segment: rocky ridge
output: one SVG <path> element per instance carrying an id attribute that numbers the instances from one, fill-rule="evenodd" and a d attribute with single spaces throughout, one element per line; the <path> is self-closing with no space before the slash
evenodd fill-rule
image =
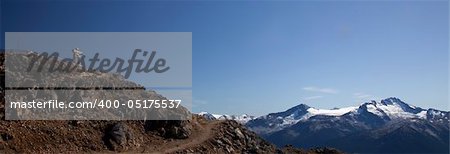
<path id="1" fill-rule="evenodd" d="M 44 120 L 5 120 L 5 105 L 4 92 L 5 82 L 3 65 L 4 54 L 0 54 L 0 58 L 2 62 L 0 66 L 2 72 L 0 112 L 0 153 L 53 153 L 106 152 L 156 153 L 291 153 L 292 149 L 287 151 L 283 149 L 276 149 L 276 146 L 264 140 L 235 121 L 225 120 L 208 120 L 201 116 L 193 115 L 191 119 L 187 120 L 124 120 L 120 121 L 112 120 Z M 136 84 L 121 79 L 117 76 L 102 74 L 102 78 L 109 77 L 113 78 L 98 81 L 113 81 L 117 84 Z M 154 97 L 162 97 L 155 92 L 142 89 L 134 91 L 131 95 L 140 95 L 145 94 Z M 34 82 L 34 78 L 17 75 L 23 80 L 29 80 Z M 69 78 L 75 80 L 79 80 L 75 76 L 64 76 L 59 79 Z M 305 153 L 322 153 L 315 150 L 310 150 Z"/>

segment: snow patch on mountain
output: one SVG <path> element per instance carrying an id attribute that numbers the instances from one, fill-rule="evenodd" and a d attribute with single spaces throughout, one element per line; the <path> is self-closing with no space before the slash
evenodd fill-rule
<path id="1" fill-rule="evenodd" d="M 368 104 L 367 106 L 366 104 L 367 110 L 367 111 L 374 114 L 379 116 L 383 116 L 384 114 L 384 112 L 380 110 L 373 104 Z"/>
<path id="2" fill-rule="evenodd" d="M 318 109 L 310 107 L 311 108 L 306 109 L 307 113 L 302 115 L 296 114 L 299 112 L 296 112 L 286 117 L 282 117 L 280 116 L 276 118 L 279 119 L 283 121 L 279 126 L 289 126 L 297 123 L 297 122 L 309 119 L 311 117 L 319 115 L 330 116 L 340 116 L 347 113 L 353 111 L 355 111 L 359 108 L 357 107 L 348 107 L 344 108 L 328 109 Z"/>
<path id="3" fill-rule="evenodd" d="M 385 116 L 389 117 L 391 119 L 401 119 L 418 118 L 425 119 L 427 118 L 426 114 L 426 110 L 423 109 L 415 106 L 409 105 L 401 101 L 400 99 L 396 98 L 390 98 L 382 100 L 380 102 L 372 101 L 369 103 L 365 103 L 361 105 L 366 107 L 368 112 L 372 113 L 380 117 Z"/>
<path id="4" fill-rule="evenodd" d="M 357 107 L 346 107 L 346 108 L 328 109 L 320 109 L 310 108 L 307 110 L 312 116 L 317 115 L 337 116 L 340 116 L 349 112 L 355 111 L 359 108 Z"/>
<path id="5" fill-rule="evenodd" d="M 233 120 L 238 122 L 242 124 L 244 124 L 251 120 L 255 119 L 255 116 L 251 116 L 246 114 L 240 115 L 235 115 L 217 114 L 213 114 L 206 112 L 201 112 L 197 114 L 201 116 L 202 116 L 209 120 Z"/>
<path id="6" fill-rule="evenodd" d="M 381 110 L 389 116 L 389 117 L 394 118 L 410 118 L 417 117 L 417 115 L 413 113 L 407 112 L 406 112 L 402 109 L 400 105 L 396 104 L 392 104 L 387 105 L 380 105 L 376 107 Z"/>
<path id="7" fill-rule="evenodd" d="M 422 111 L 416 114 L 419 118 L 423 119 L 427 119 L 426 118 L 427 111 L 425 110 L 423 111 Z"/>

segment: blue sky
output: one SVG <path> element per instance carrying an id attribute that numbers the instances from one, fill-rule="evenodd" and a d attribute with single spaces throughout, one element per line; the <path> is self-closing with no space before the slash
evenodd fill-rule
<path id="1" fill-rule="evenodd" d="M 379 99 L 393 96 L 420 107 L 450 110 L 448 98 L 449 1 L 397 1 L 393 2 L 381 1 L 360 2 L 356 1 L 339 1 L 251 2 L 209 2 L 205 1 L 189 2 L 154 2 L 142 1 L 124 2 L 88 1 L 38 2 L 2 0 L 1 5 L 1 41 L 3 46 L 3 32 L 34 32 L 174 32 L 192 32 L 193 40 L 193 82 L 194 112 L 205 111 L 216 113 L 238 114 L 245 113 L 260 115 L 284 110 L 297 104 L 304 103 L 317 108 L 329 108 L 356 105 L 371 99 Z"/>

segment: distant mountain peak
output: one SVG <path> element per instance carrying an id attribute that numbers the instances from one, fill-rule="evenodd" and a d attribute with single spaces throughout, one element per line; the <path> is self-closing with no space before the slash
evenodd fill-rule
<path id="1" fill-rule="evenodd" d="M 293 107 L 287 110 L 289 113 L 289 111 L 300 110 L 306 110 L 310 108 L 311 108 L 311 107 L 305 104 L 300 104 L 298 105 Z"/>
<path id="2" fill-rule="evenodd" d="M 386 99 L 382 99 L 381 102 L 381 104 L 386 105 L 391 105 L 396 104 L 407 105 L 409 104 L 407 104 L 398 98 L 394 97 L 390 97 Z"/>
<path id="3" fill-rule="evenodd" d="M 254 117 L 256 116 L 247 115 L 249 114 L 236 115 L 218 114 L 213 114 L 206 112 L 205 112 L 196 113 L 201 116 L 209 120 L 233 120 L 238 122 L 242 124 L 244 124 L 249 121 L 256 118 Z"/>

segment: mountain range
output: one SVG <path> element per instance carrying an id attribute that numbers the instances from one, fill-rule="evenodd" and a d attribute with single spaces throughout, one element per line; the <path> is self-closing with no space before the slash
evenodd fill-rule
<path id="1" fill-rule="evenodd" d="M 391 97 L 380 101 L 372 101 L 360 104 L 359 106 L 329 109 L 317 109 L 304 104 L 300 104 L 282 112 L 272 113 L 259 117 L 251 116 L 246 114 L 240 115 L 213 114 L 206 112 L 197 113 L 209 120 L 234 120 L 244 125 L 264 138 L 280 147 L 287 145 L 292 145 L 299 148 L 326 147 L 333 147 L 347 152 L 356 153 L 449 153 L 449 137 L 450 112 L 430 108 L 426 109 L 410 105 L 395 97 Z"/>
<path id="2" fill-rule="evenodd" d="M 238 122 L 242 124 L 244 124 L 251 120 L 252 120 L 256 118 L 255 116 L 251 116 L 246 114 L 240 115 L 236 115 L 218 114 L 214 114 L 206 112 L 201 112 L 197 114 L 209 120 L 233 120 Z"/>
<path id="3" fill-rule="evenodd" d="M 357 153 L 449 153 L 449 112 L 435 109 L 425 109 L 408 104 L 397 98 L 392 97 L 378 101 L 373 101 L 364 103 L 359 106 L 342 108 L 329 109 L 317 109 L 304 104 L 301 104 L 282 112 L 272 113 L 249 120 L 244 124 L 251 130 L 260 135 L 267 140 L 279 146 L 290 144 L 299 147 L 305 148 L 321 146 L 332 147 L 348 152 Z"/>

